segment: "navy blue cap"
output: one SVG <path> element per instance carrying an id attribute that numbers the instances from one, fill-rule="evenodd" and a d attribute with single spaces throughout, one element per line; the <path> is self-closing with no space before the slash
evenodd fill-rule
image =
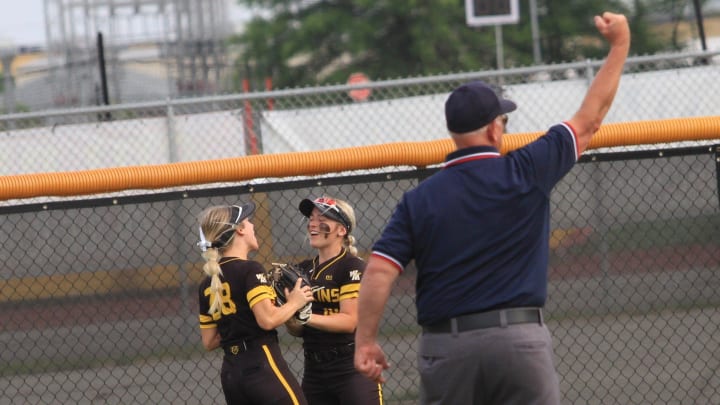
<path id="1" fill-rule="evenodd" d="M 447 129 L 454 133 L 464 133 L 473 131 L 483 127 L 490 123 L 497 117 L 515 110 L 517 107 L 515 103 L 511 101 L 503 99 L 489 86 L 483 82 L 479 81 L 473 81 L 460 86 L 453 91 L 448 98 L 445 104 L 445 112 Z"/>

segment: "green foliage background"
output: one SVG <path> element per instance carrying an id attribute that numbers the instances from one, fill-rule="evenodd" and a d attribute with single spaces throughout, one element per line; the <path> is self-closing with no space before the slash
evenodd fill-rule
<path id="1" fill-rule="evenodd" d="M 497 67 L 495 27 L 470 27 L 465 24 L 464 0 L 237 0 L 239 4 L 262 12 L 248 24 L 243 34 L 234 38 L 233 43 L 239 51 L 235 64 L 235 88 L 240 89 L 240 79 L 249 79 L 255 85 L 267 78 L 272 78 L 275 88 L 282 88 L 344 83 L 351 73 L 361 71 L 373 79 L 387 79 L 490 69 Z M 607 49 L 605 42 L 597 32 L 592 17 L 605 11 L 621 12 L 628 16 L 633 36 L 632 54 L 648 54 L 679 47 L 675 41 L 664 41 L 652 32 L 651 23 L 659 14 L 678 22 L 687 3 L 674 0 L 601 1 L 597 0 L 537 0 L 542 63 L 556 63 L 603 57 Z M 504 67 L 533 65 L 533 46 L 528 1 L 520 0 L 520 23 L 502 26 Z"/>

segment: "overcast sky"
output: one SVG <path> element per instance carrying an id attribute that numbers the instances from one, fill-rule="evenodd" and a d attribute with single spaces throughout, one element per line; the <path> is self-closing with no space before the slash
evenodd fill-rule
<path id="1" fill-rule="evenodd" d="M 0 41 L 6 44 L 11 41 L 18 45 L 44 45 L 45 39 L 43 0 L 23 0 L 19 1 L 13 1 L 11 5 L 6 5 L 0 15 Z"/>
<path id="2" fill-rule="evenodd" d="M 0 15 L 0 46 L 9 44 L 16 45 L 45 45 L 45 44 L 44 0 L 21 0 L 19 1 L 12 1 L 12 5 L 6 5 Z M 231 17 L 234 22 L 242 20 L 248 14 L 240 9 L 235 0 L 228 0 Z"/>

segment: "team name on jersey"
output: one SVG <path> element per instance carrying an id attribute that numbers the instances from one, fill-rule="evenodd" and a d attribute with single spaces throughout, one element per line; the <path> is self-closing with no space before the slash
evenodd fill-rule
<path id="1" fill-rule="evenodd" d="M 336 288 L 332 289 L 325 288 L 325 289 L 318 290 L 315 294 L 316 301 L 323 302 L 339 302 L 340 293 L 340 289 Z"/>

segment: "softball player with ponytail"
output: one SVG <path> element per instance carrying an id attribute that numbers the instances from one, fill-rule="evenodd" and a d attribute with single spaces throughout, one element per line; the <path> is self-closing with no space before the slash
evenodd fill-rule
<path id="1" fill-rule="evenodd" d="M 248 259 L 248 253 L 258 249 L 254 226 L 248 219 L 256 208 L 252 202 L 238 205 L 209 207 L 200 216 L 200 246 L 205 263 L 203 269 L 208 276 L 199 285 L 199 320 L 203 346 L 209 351 L 222 347 L 225 353 L 221 370 L 221 383 L 227 404 L 308 404 L 297 381 L 283 357 L 278 343 L 276 328 L 284 323 L 313 299 L 311 289 L 306 286 L 301 288 L 299 279 L 292 291 L 286 292 L 287 302 L 281 306 L 275 306 L 275 293 L 266 275 L 266 271 L 260 263 Z"/>
<path id="2" fill-rule="evenodd" d="M 357 224 L 353 209 L 347 202 L 327 197 L 312 199 L 301 200 L 299 211 L 308 218 L 307 231 L 310 245 L 317 250 L 318 255 L 298 265 L 308 276 L 313 287 L 315 299 L 312 304 L 312 314 L 302 323 L 295 317 L 286 324 L 290 333 L 296 336 L 302 336 L 305 355 L 305 363 L 302 388 L 310 405 L 382 405 L 382 392 L 381 385 L 362 376 L 354 367 L 354 334 L 357 323 L 357 299 L 360 282 L 366 263 L 356 255 L 355 239 L 351 234 Z"/>

